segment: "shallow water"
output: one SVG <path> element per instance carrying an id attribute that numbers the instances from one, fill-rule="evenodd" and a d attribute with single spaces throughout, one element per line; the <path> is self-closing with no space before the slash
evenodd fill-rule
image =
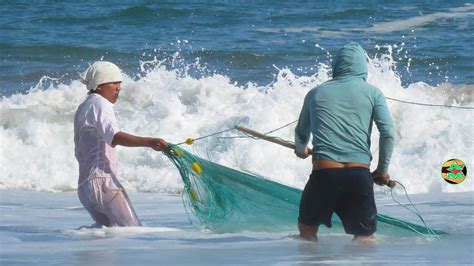
<path id="1" fill-rule="evenodd" d="M 179 195 L 147 193 L 131 193 L 130 197 L 145 227 L 141 228 L 120 228 L 78 229 L 78 227 L 91 224 L 92 220 L 80 205 L 75 192 L 50 193 L 44 192 L 2 191 L 0 205 L 2 215 L 0 219 L 0 261 L 2 265 L 23 264 L 48 265 L 71 264 L 111 265 L 148 264 L 244 264 L 277 265 L 318 263 L 359 264 L 375 263 L 398 264 L 470 264 L 474 258 L 474 222 L 473 193 L 463 193 L 421 194 L 411 196 L 427 223 L 434 228 L 450 232 L 440 240 L 432 240 L 414 235 L 401 238 L 384 236 L 382 231 L 377 233 L 377 243 L 370 245 L 353 243 L 350 236 L 330 233 L 321 234 L 319 243 L 309 242 L 295 238 L 296 230 L 287 232 L 273 233 L 257 233 L 243 232 L 231 234 L 216 234 L 199 230 L 191 225 L 186 215 Z M 419 223 L 415 216 L 393 202 L 389 196 L 377 194 L 378 211 Z"/>

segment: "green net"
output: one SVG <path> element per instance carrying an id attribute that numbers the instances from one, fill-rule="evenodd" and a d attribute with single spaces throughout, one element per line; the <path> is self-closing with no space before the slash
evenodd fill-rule
<path id="1" fill-rule="evenodd" d="M 244 231 L 295 231 L 299 208 L 299 203 L 302 191 L 267 179 L 259 176 L 235 170 L 198 157 L 186 151 L 175 145 L 171 145 L 171 149 L 165 153 L 178 169 L 184 183 L 183 199 L 191 220 L 195 226 L 219 233 L 224 233 Z M 404 221 L 385 215 L 377 214 L 378 234 L 393 234 L 398 235 L 407 232 L 413 232 L 428 236 L 437 236 L 444 233 L 429 228 Z M 333 230 L 343 232 L 343 227 L 338 217 L 333 215 Z M 325 232 L 325 228 L 321 227 L 320 231 Z"/>

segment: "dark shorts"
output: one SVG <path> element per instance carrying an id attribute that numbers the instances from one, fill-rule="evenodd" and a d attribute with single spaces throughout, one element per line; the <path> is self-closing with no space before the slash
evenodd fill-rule
<path id="1" fill-rule="evenodd" d="M 313 171 L 304 189 L 300 203 L 299 215 L 298 219 L 300 223 L 310 226 L 317 226 L 324 223 L 327 227 L 332 227 L 331 217 L 335 212 L 342 221 L 346 233 L 354 235 L 372 235 L 376 230 L 376 217 L 377 211 L 374 198 L 373 185 L 373 180 L 368 169 L 360 167 L 353 168 L 341 168 L 317 170 Z"/>

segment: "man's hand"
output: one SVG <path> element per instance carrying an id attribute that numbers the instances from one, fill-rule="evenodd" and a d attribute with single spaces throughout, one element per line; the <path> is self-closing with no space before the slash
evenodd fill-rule
<path id="1" fill-rule="evenodd" d="M 157 151 L 164 151 L 168 150 L 169 146 L 167 142 L 164 140 L 160 138 L 150 138 L 149 145 L 149 147 Z"/>
<path id="2" fill-rule="evenodd" d="M 372 177 L 375 183 L 380 186 L 387 185 L 390 179 L 390 175 L 388 173 L 384 172 L 379 172 L 375 171 L 372 173 Z"/>
<path id="3" fill-rule="evenodd" d="M 306 159 L 310 154 L 309 150 L 310 151 L 308 148 L 305 148 L 305 151 L 303 153 L 297 152 L 295 149 L 295 152 L 296 156 L 302 159 Z"/>

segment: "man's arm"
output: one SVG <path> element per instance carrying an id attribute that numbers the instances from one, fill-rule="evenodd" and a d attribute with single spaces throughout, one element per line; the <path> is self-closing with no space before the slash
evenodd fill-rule
<path id="1" fill-rule="evenodd" d="M 114 135 L 112 142 L 112 146 L 114 147 L 118 145 L 130 147 L 149 147 L 157 151 L 165 151 L 169 148 L 167 142 L 160 138 L 141 137 L 133 135 L 120 131 Z"/>
<path id="2" fill-rule="evenodd" d="M 381 183 L 384 180 L 390 179 L 388 173 L 387 173 L 393 151 L 395 135 L 393 123 L 390 112 L 389 112 L 384 95 L 380 92 L 376 99 L 373 116 L 377 127 L 380 133 L 379 140 L 379 158 L 377 168 L 374 172 L 373 176 L 377 183 Z M 381 180 L 380 182 L 376 181 Z"/>
<path id="3" fill-rule="evenodd" d="M 310 117 L 309 103 L 310 93 L 308 93 L 305 98 L 301 112 L 299 118 L 298 123 L 295 129 L 295 154 L 300 158 L 306 158 L 310 155 L 308 151 L 307 145 L 309 141 L 311 132 L 310 128 L 311 124 Z"/>

